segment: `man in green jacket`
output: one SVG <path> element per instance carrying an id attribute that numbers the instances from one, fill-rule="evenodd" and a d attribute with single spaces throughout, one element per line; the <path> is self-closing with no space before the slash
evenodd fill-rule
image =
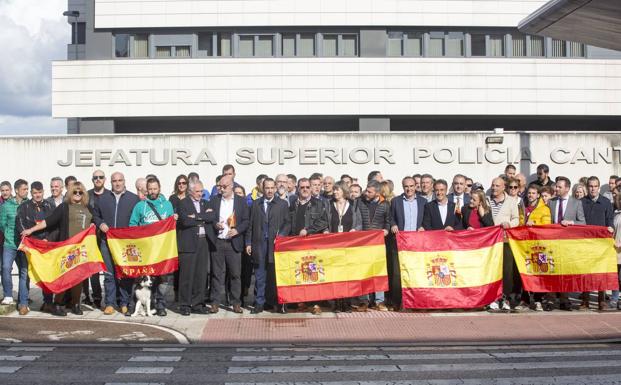
<path id="1" fill-rule="evenodd" d="M 172 205 L 160 192 L 161 188 L 158 178 L 149 178 L 147 181 L 147 199 L 140 201 L 135 205 L 130 218 L 129 226 L 139 226 L 146 225 L 160 221 L 172 216 L 176 216 Z M 152 290 L 155 298 L 155 307 L 158 316 L 162 317 L 167 315 L 165 298 L 172 274 L 155 277 Z"/>
<path id="2" fill-rule="evenodd" d="M 28 182 L 22 179 L 18 179 L 14 184 L 16 196 L 9 199 L 0 207 L 0 229 L 5 235 L 3 248 L 1 276 L 4 297 L 1 304 L 6 305 L 13 303 L 12 291 L 13 287 L 11 272 L 14 261 L 17 263 L 19 274 L 18 297 L 18 307 L 20 315 L 24 315 L 29 312 L 28 305 L 28 265 L 26 257 L 24 253 L 17 250 L 17 246 L 15 240 L 15 229 L 17 210 L 20 204 L 25 201 L 28 195 Z"/>

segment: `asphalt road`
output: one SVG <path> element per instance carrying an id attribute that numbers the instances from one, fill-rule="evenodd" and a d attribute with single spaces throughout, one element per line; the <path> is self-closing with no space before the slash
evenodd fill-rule
<path id="1" fill-rule="evenodd" d="M 494 385 L 505 384 L 590 384 L 621 384 L 621 344 L 598 344 L 456 347 L 359 347 L 353 346 L 319 347 L 228 348 L 180 346 L 174 347 L 153 346 L 143 347 L 46 345 L 27 346 L 18 344 L 0 346 L 0 384 L 16 384 L 204 384 L 208 383 L 234 385 L 250 384 L 327 385 L 378 385 L 433 384 L 437 385 L 468 384 Z"/>

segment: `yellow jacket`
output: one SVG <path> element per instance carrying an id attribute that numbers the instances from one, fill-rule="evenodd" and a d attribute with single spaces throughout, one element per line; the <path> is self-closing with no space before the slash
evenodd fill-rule
<path id="1" fill-rule="evenodd" d="M 544 225 L 552 223 L 551 214 L 551 209 L 546 205 L 540 197 L 535 208 L 528 217 L 528 221 L 534 222 L 534 225 Z M 525 209 L 521 204 L 520 209 L 520 225 L 526 225 Z"/>

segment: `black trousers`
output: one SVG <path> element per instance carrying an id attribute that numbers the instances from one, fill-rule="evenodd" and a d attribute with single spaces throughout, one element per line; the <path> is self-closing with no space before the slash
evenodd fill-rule
<path id="1" fill-rule="evenodd" d="M 395 308 L 400 308 L 402 303 L 402 293 L 401 276 L 398 252 L 396 242 L 396 238 L 391 234 L 386 240 L 387 271 L 389 282 L 389 301 Z"/>
<path id="2" fill-rule="evenodd" d="M 241 305 L 241 253 L 235 251 L 232 246 L 231 242 L 228 240 L 217 239 L 216 244 L 216 249 L 211 255 L 211 269 L 212 273 L 211 290 L 211 303 L 217 305 L 222 302 L 225 292 L 226 277 L 228 272 L 230 283 L 230 301 L 231 305 Z"/>
<path id="3" fill-rule="evenodd" d="M 102 301 L 102 289 L 100 279 L 100 273 L 96 273 L 88 278 L 84 280 L 82 284 L 83 288 L 83 292 L 86 296 L 88 300 L 89 296 L 89 283 L 92 290 L 92 296 L 91 301 Z"/>
<path id="4" fill-rule="evenodd" d="M 179 297 L 179 305 L 191 307 L 201 305 L 204 301 L 210 267 L 210 256 L 207 241 L 205 237 L 199 237 L 197 249 L 195 253 L 180 253 L 179 258 L 179 287 L 178 291 Z"/>
<path id="5" fill-rule="evenodd" d="M 522 286 L 521 279 L 519 272 L 509 245 L 508 243 L 504 243 L 503 248 L 503 294 L 507 300 L 510 296 L 514 296 L 516 300 L 520 300 L 518 296 L 522 293 Z"/>

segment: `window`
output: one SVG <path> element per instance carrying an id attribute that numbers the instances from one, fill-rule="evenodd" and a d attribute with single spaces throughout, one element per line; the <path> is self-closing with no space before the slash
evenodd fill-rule
<path id="1" fill-rule="evenodd" d="M 170 46 L 157 46 L 156 49 L 156 57 L 159 58 L 165 58 L 172 57 L 172 47 Z"/>
<path id="2" fill-rule="evenodd" d="M 453 57 L 464 56 L 464 37 L 463 33 L 457 32 L 449 32 L 447 36 L 446 47 L 446 56 Z"/>
<path id="3" fill-rule="evenodd" d="M 433 57 L 440 57 L 444 56 L 444 33 L 439 33 L 431 32 L 429 38 L 428 56 Z"/>
<path id="4" fill-rule="evenodd" d="M 273 43 L 274 39 L 273 35 L 259 35 L 256 40 L 255 56 L 260 57 L 270 57 L 274 56 L 273 47 Z"/>
<path id="5" fill-rule="evenodd" d="M 148 41 L 148 35 L 143 34 L 133 36 L 132 57 L 137 58 L 145 58 L 149 57 L 148 46 L 149 46 Z"/>
<path id="6" fill-rule="evenodd" d="M 481 34 L 472 34 L 471 37 L 471 56 L 485 56 L 486 54 L 486 36 Z"/>
<path id="7" fill-rule="evenodd" d="M 296 55 L 295 49 L 296 43 L 296 34 L 290 33 L 286 33 L 288 34 L 282 34 L 282 50 L 281 55 L 285 57 L 291 57 Z"/>
<path id="8" fill-rule="evenodd" d="M 297 52 L 297 56 L 308 57 L 312 57 L 316 55 L 315 50 L 315 34 L 311 33 L 300 33 L 299 46 Z"/>
<path id="9" fill-rule="evenodd" d="M 422 48 L 423 34 L 419 32 L 409 32 L 404 35 L 404 55 L 412 57 L 418 57 L 422 56 Z"/>
<path id="10" fill-rule="evenodd" d="M 323 35 L 323 56 L 328 57 L 336 57 L 338 54 L 337 47 L 338 35 Z"/>
<path id="11" fill-rule="evenodd" d="M 119 58 L 120 57 L 129 57 L 129 34 L 118 34 L 114 36 L 115 53 L 115 57 Z"/>
<path id="12" fill-rule="evenodd" d="M 489 56 L 496 57 L 501 57 L 505 56 L 504 43 L 504 35 L 489 35 Z"/>
<path id="13" fill-rule="evenodd" d="M 253 55 L 254 36 L 252 35 L 246 35 L 242 36 L 239 36 L 238 53 L 239 57 L 252 57 Z"/>
<path id="14" fill-rule="evenodd" d="M 178 57 L 190 57 L 191 55 L 191 47 L 189 46 L 176 46 L 175 49 L 175 56 Z"/>
<path id="15" fill-rule="evenodd" d="M 231 51 L 232 44 L 231 43 L 231 34 L 229 33 L 219 33 L 218 36 L 218 56 L 223 57 L 230 57 L 232 56 Z"/>
<path id="16" fill-rule="evenodd" d="M 213 36 L 212 33 L 198 33 L 198 39 L 197 56 L 201 57 L 205 57 L 212 56 L 213 51 L 212 46 L 213 42 L 212 41 Z"/>
<path id="17" fill-rule="evenodd" d="M 529 41 L 530 39 L 530 56 L 533 57 L 543 57 L 544 55 L 544 40 L 542 37 L 538 36 L 530 36 Z"/>
<path id="18" fill-rule="evenodd" d="M 392 57 L 396 57 L 403 56 L 403 51 L 402 47 L 404 35 L 402 32 L 388 32 L 388 47 L 387 45 L 388 52 L 388 56 Z"/>
<path id="19" fill-rule="evenodd" d="M 554 39 L 552 39 L 552 57 L 565 57 L 566 55 L 566 42 L 562 40 Z"/>
<path id="20" fill-rule="evenodd" d="M 574 57 L 585 57 L 585 48 L 584 44 L 576 42 L 568 42 L 569 44 L 569 55 L 567 56 Z"/>
<path id="21" fill-rule="evenodd" d="M 78 22 L 76 23 L 71 23 L 72 29 L 71 39 L 71 44 L 85 44 L 85 37 L 86 23 L 84 22 Z"/>
<path id="22" fill-rule="evenodd" d="M 526 55 L 526 37 L 523 35 L 512 35 L 512 56 L 515 57 L 525 57 Z"/>
<path id="23" fill-rule="evenodd" d="M 343 56 L 356 56 L 358 55 L 357 50 L 357 36 L 355 35 L 342 35 L 341 42 L 342 40 L 342 49 L 340 53 Z"/>

